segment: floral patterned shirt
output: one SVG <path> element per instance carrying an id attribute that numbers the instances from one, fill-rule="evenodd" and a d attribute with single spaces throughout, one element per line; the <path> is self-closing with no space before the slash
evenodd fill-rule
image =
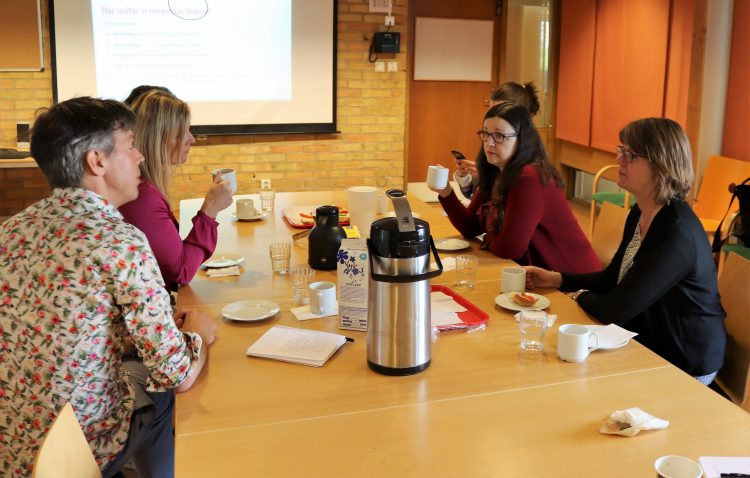
<path id="1" fill-rule="evenodd" d="M 160 391 L 175 387 L 189 376 L 200 352 L 201 338 L 195 334 L 184 334 L 176 328 L 158 265 L 143 234 L 134 227 L 124 222 L 119 212 L 101 196 L 84 189 L 55 189 L 52 196 L 33 205 L 0 225 L 0 476 L 29 476 L 40 444 L 62 405 L 70 401 L 101 469 L 123 449 L 127 439 L 135 402 L 135 393 L 128 376 L 122 369 L 123 339 L 129 334 L 150 375 L 147 390 Z"/>

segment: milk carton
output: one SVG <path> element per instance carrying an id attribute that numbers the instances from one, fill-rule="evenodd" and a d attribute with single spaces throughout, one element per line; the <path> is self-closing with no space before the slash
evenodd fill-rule
<path id="1" fill-rule="evenodd" d="M 366 239 L 362 238 L 343 238 L 337 258 L 337 279 L 339 295 L 339 306 L 340 328 L 367 331 L 367 321 L 369 262 Z"/>

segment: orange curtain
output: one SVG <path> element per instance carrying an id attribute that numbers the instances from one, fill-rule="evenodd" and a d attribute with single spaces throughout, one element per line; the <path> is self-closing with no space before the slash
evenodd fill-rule
<path id="1" fill-rule="evenodd" d="M 750 1 L 744 0 L 735 0 L 734 5 L 734 11 L 728 85 L 727 94 L 722 155 L 730 157 L 750 161 L 750 26 Z"/>
<path id="2" fill-rule="evenodd" d="M 659 116 L 663 115 L 670 4 L 670 0 L 599 0 L 597 12 L 596 43 L 591 121 L 591 147 L 612 152 L 619 141 L 619 132 L 628 122 L 644 117 Z"/>
<path id="3" fill-rule="evenodd" d="M 561 5 L 561 28 L 556 117 L 556 137 L 565 140 L 585 146 L 589 146 L 590 136 L 591 109 L 596 23 L 596 0 L 565 0 Z"/>

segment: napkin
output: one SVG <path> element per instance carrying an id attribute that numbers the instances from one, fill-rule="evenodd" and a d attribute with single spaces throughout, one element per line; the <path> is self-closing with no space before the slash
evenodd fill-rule
<path id="1" fill-rule="evenodd" d="M 456 261 L 454 257 L 445 257 L 440 259 L 443 267 L 443 271 L 450 271 L 456 269 Z M 431 270 L 437 270 L 437 264 L 431 261 Z"/>
<path id="2" fill-rule="evenodd" d="M 289 309 L 294 315 L 300 321 L 313 319 L 326 317 L 336 315 L 338 314 L 338 302 L 332 312 L 321 314 L 314 314 L 310 309 L 310 305 L 305 305 L 300 307 Z"/>
<path id="3" fill-rule="evenodd" d="M 598 343 L 602 346 L 609 346 L 623 343 L 627 340 L 639 334 L 629 331 L 615 324 L 611 324 L 591 331 L 598 336 Z"/>
<path id="4" fill-rule="evenodd" d="M 231 276 L 240 276 L 240 271 L 239 266 L 235 265 L 236 266 L 232 266 L 223 268 L 216 268 L 208 269 L 206 273 L 208 276 L 213 278 Z"/>
<path id="5" fill-rule="evenodd" d="M 542 311 L 523 311 L 528 317 L 537 318 L 535 317 L 543 318 L 546 312 Z M 547 314 L 547 321 L 546 328 L 551 328 L 557 318 L 557 314 Z M 514 315 L 516 322 L 520 321 L 521 312 L 519 312 Z"/>
<path id="6" fill-rule="evenodd" d="M 616 434 L 624 436 L 633 436 L 637 434 L 642 430 L 657 429 L 667 428 L 669 425 L 669 421 L 660 419 L 653 416 L 636 407 L 630 408 L 623 411 L 615 411 L 609 417 L 600 427 L 599 432 L 605 434 Z"/>

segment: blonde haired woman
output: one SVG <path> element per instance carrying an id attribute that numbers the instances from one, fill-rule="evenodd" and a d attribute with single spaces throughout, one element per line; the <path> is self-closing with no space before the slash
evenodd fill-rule
<path id="1" fill-rule="evenodd" d="M 202 263 L 212 255 L 216 246 L 218 224 L 215 220 L 217 213 L 232 204 L 232 194 L 228 181 L 217 181 L 209 189 L 200 210 L 192 220 L 194 226 L 184 241 L 179 234 L 178 223 L 169 205 L 168 192 L 173 166 L 185 163 L 195 139 L 189 130 L 190 122 L 190 111 L 187 104 L 170 94 L 159 91 L 151 91 L 137 98 L 131 107 L 136 115 L 135 146 L 146 158 L 141 164 L 142 181 L 139 187 L 139 198 L 120 207 L 120 211 L 128 222 L 139 228 L 147 237 L 160 267 L 167 289 L 175 291 L 179 284 L 186 284 L 191 280 Z"/>

